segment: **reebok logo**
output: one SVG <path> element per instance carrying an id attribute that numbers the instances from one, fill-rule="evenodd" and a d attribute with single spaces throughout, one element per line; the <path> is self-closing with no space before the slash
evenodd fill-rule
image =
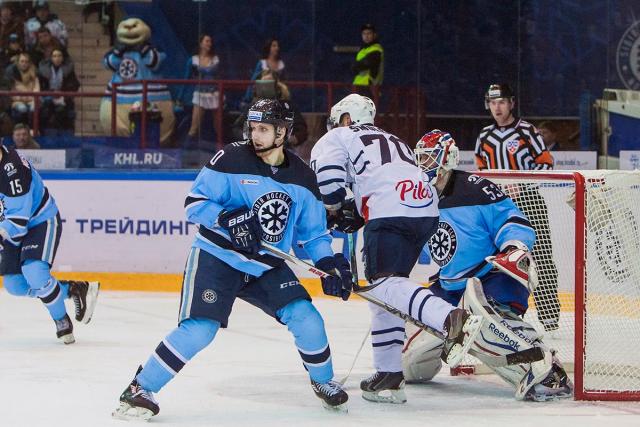
<path id="1" fill-rule="evenodd" d="M 503 332 L 499 330 L 497 326 L 492 322 L 489 326 L 489 331 L 493 332 L 499 339 L 511 347 L 516 351 L 520 351 L 520 343 L 513 339 Z"/>
<path id="2" fill-rule="evenodd" d="M 533 341 L 531 339 L 521 332 L 513 329 L 505 320 L 501 320 L 501 325 L 505 326 L 509 331 L 513 333 L 521 339 L 528 343 L 533 345 Z"/>

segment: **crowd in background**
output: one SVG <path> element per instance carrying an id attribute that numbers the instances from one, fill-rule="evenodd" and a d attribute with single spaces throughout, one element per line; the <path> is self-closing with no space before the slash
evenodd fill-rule
<path id="1" fill-rule="evenodd" d="M 48 3 L 14 2 L 5 2 L 0 5 L 0 66 L 3 71 L 0 75 L 0 89 L 14 92 L 25 92 L 58 91 L 71 92 L 80 90 L 80 83 L 75 73 L 73 62 L 67 51 L 68 35 L 66 25 L 50 9 Z M 42 98 L 39 106 L 40 130 L 51 133 L 66 132 L 73 132 L 75 115 L 73 98 L 60 96 L 48 96 Z M 0 130 L 3 135 L 12 134 L 11 129 L 23 130 L 33 126 L 33 117 L 37 104 L 34 96 L 18 94 L 0 99 Z"/>

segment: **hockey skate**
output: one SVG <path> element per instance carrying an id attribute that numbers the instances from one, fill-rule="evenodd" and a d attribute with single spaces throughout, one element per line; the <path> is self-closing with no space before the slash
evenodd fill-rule
<path id="1" fill-rule="evenodd" d="M 73 333 L 73 325 L 69 317 L 66 313 L 63 318 L 59 320 L 54 320 L 56 327 L 56 334 L 59 339 L 61 339 L 64 344 L 71 344 L 75 342 L 75 339 Z"/>
<path id="2" fill-rule="evenodd" d="M 100 285 L 99 282 L 75 281 L 68 281 L 69 287 L 69 297 L 73 300 L 75 307 L 75 319 L 80 322 L 87 324 L 91 320 L 97 299 Z"/>
<path id="3" fill-rule="evenodd" d="M 348 395 L 336 381 L 330 381 L 327 383 L 319 383 L 311 379 L 312 388 L 318 398 L 322 400 L 323 406 L 327 409 L 343 412 L 349 411 L 345 404 L 348 400 Z"/>
<path id="4" fill-rule="evenodd" d="M 530 401 L 542 402 L 572 397 L 573 393 L 573 386 L 564 369 L 555 363 L 548 375 L 544 380 L 530 388 L 525 395 L 523 400 Z"/>
<path id="5" fill-rule="evenodd" d="M 407 399 L 404 390 L 405 380 L 402 372 L 377 372 L 361 382 L 360 387 L 362 391 L 362 397 L 366 400 L 374 402 L 384 403 L 401 404 L 406 403 Z"/>
<path id="6" fill-rule="evenodd" d="M 142 420 L 147 421 L 153 416 L 157 415 L 160 409 L 158 403 L 154 398 L 153 393 L 141 387 L 138 383 L 135 376 L 133 380 L 120 396 L 120 406 L 113 411 L 112 415 L 114 418 L 126 420 Z M 141 365 L 136 372 L 136 376 L 142 371 Z"/>
<path id="7" fill-rule="evenodd" d="M 467 310 L 456 308 L 450 312 L 445 321 L 444 328 L 447 332 L 445 339 L 442 355 L 442 360 L 449 365 L 450 368 L 455 368 L 461 361 L 473 343 L 482 326 L 483 320 L 481 316 L 471 314 Z"/>

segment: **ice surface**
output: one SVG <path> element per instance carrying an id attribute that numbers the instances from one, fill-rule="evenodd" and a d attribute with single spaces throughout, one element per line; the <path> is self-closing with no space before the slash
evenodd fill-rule
<path id="1" fill-rule="evenodd" d="M 348 415 L 325 411 L 312 391 L 291 337 L 285 328 L 244 302 L 237 301 L 228 328 L 220 332 L 211 346 L 198 355 L 157 396 L 162 412 L 149 423 L 165 426 L 329 426 L 422 426 L 426 427 L 503 426 L 513 427 L 640 426 L 640 403 L 593 403 L 568 401 L 544 403 L 515 402 L 511 389 L 495 376 L 451 377 L 443 372 L 431 385 L 407 386 L 408 403 L 404 405 L 383 405 L 363 401 L 358 390 L 359 380 L 372 372 L 371 349 L 367 346 L 362 352 L 347 385 L 350 398 Z M 172 294 L 103 292 L 90 325 L 76 325 L 76 344 L 65 346 L 55 338 L 54 325 L 40 301 L 10 296 L 0 289 L 0 427 L 27 426 L 67 427 L 82 426 L 127 426 L 126 422 L 112 419 L 110 413 L 117 405 L 118 396 L 131 379 L 138 365 L 144 361 L 162 338 L 175 326 L 180 295 Z M 368 309 L 362 301 L 341 302 L 320 298 L 316 302 L 326 321 L 337 379 L 345 375 L 368 328 Z"/>

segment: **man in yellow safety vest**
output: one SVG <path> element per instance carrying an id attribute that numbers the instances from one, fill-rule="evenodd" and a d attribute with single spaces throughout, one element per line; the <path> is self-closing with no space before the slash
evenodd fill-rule
<path id="1" fill-rule="evenodd" d="M 353 85 L 356 86 L 356 91 L 367 96 L 367 87 L 374 99 L 378 99 L 380 85 L 382 84 L 384 71 L 384 50 L 378 40 L 375 27 L 371 24 L 364 24 L 361 29 L 363 44 L 356 56 L 356 60 L 352 66 L 352 70 L 356 75 L 353 81 Z"/>

